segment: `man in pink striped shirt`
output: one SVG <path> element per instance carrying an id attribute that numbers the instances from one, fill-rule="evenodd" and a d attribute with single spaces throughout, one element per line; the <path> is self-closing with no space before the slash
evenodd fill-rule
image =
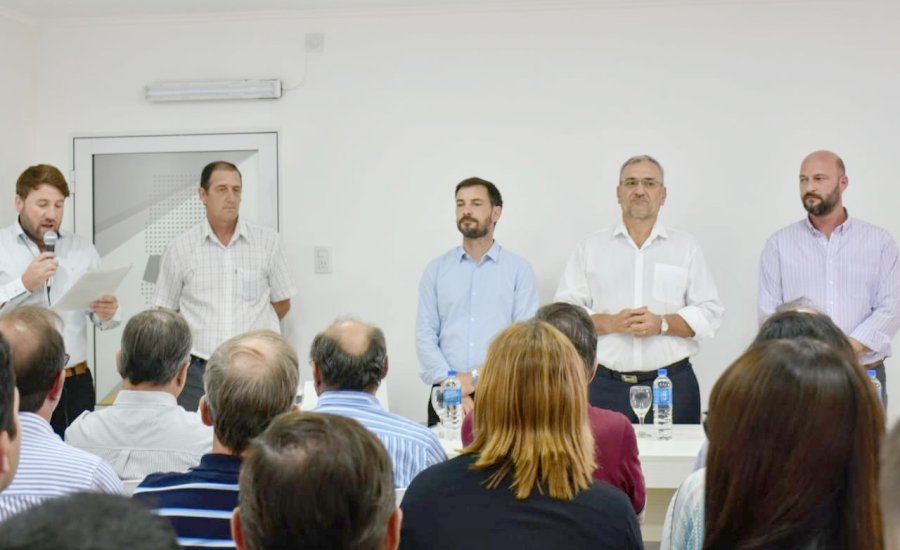
<path id="1" fill-rule="evenodd" d="M 758 317 L 761 324 L 780 304 L 801 299 L 828 315 L 846 334 L 862 365 L 875 370 L 883 388 L 886 388 L 883 360 L 891 355 L 891 342 L 900 327 L 900 264 L 897 246 L 892 236 L 884 229 L 849 216 L 842 202 L 842 195 L 849 183 L 844 163 L 840 157 L 829 151 L 817 151 L 808 155 L 801 164 L 799 182 L 801 201 L 808 214 L 806 218 L 779 230 L 767 241 L 761 256 L 760 267 Z"/>

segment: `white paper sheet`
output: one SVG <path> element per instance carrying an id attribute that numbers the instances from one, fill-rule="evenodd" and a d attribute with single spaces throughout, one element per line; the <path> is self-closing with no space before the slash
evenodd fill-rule
<path id="1" fill-rule="evenodd" d="M 126 275 L 133 268 L 131 264 L 119 268 L 98 270 L 87 272 L 53 305 L 53 309 L 61 311 L 72 310 L 86 310 L 90 308 L 90 303 L 104 295 L 114 295 Z"/>

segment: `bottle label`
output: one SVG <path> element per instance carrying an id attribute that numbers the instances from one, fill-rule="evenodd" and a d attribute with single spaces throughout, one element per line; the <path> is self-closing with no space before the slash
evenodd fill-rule
<path id="1" fill-rule="evenodd" d="M 454 406 L 458 406 L 462 405 L 463 397 L 461 388 L 444 388 L 444 403 L 445 407 Z"/>
<path id="2" fill-rule="evenodd" d="M 672 388 L 654 388 L 653 392 L 654 394 L 654 403 L 657 405 L 672 406 Z"/>

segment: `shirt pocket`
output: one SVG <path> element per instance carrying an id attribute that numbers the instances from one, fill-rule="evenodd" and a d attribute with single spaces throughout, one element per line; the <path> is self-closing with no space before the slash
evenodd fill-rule
<path id="1" fill-rule="evenodd" d="M 660 302 L 673 305 L 677 307 L 684 305 L 684 298 L 686 290 L 688 277 L 687 270 L 679 266 L 664 264 L 657 264 L 654 269 L 653 286 L 653 297 Z"/>
<path id="2" fill-rule="evenodd" d="M 256 269 L 245 269 L 241 268 L 237 270 L 238 295 L 242 300 L 253 302 L 258 301 L 261 297 L 263 286 L 263 274 L 262 270 Z"/>

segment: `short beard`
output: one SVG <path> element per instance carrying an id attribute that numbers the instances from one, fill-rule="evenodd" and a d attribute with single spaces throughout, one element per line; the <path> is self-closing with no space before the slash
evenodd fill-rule
<path id="1" fill-rule="evenodd" d="M 808 204 L 805 199 L 802 202 L 804 207 L 808 213 L 814 216 L 822 216 L 830 214 L 837 204 L 837 194 L 834 193 L 820 199 L 819 203 L 812 205 Z"/>
<path id="2" fill-rule="evenodd" d="M 484 237 L 488 234 L 488 225 L 486 224 L 482 226 L 476 223 L 477 224 L 467 227 L 463 227 L 460 221 L 457 226 L 459 231 L 465 238 L 472 239 L 476 239 Z"/>

